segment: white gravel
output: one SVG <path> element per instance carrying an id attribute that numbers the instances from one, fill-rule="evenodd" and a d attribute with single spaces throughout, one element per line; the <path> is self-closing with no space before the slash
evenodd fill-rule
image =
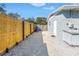
<path id="1" fill-rule="evenodd" d="M 36 32 L 31 35 L 31 36 L 27 38 L 18 45 L 14 47 L 14 48 L 9 51 L 9 53 L 7 53 L 3 56 L 79 56 L 79 47 L 72 47 L 67 44 L 62 40 L 55 39 L 57 38 L 55 37 L 51 37 L 51 35 L 46 31 L 41 32 L 40 30 L 40 32 Z"/>

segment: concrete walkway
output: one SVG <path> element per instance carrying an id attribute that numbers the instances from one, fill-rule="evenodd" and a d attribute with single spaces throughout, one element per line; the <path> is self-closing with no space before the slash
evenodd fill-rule
<path id="1" fill-rule="evenodd" d="M 51 37 L 51 35 L 46 31 L 42 32 L 36 32 L 31 35 L 31 36 L 27 38 L 18 45 L 14 47 L 14 48 L 9 51 L 9 53 L 6 53 L 5 56 L 77 56 L 78 55 L 79 57 L 79 47 L 72 47 L 67 44 L 62 40 L 61 40 L 56 39 L 56 37 Z"/>

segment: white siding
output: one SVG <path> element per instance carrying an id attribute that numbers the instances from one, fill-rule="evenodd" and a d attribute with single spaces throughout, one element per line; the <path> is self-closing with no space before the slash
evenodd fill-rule
<path id="1" fill-rule="evenodd" d="M 61 30 L 65 29 L 69 29 L 67 25 L 65 24 L 69 22 L 69 20 L 73 20 L 70 22 L 72 23 L 76 26 L 75 27 L 79 28 L 79 12 L 77 11 L 72 11 L 70 15 L 70 11 L 69 10 L 65 10 L 63 11 L 62 11 L 57 15 L 55 17 L 51 16 L 54 18 L 49 18 L 48 25 L 48 31 L 52 33 L 53 34 L 54 34 L 54 30 L 55 30 L 53 26 L 53 21 L 56 20 L 57 22 L 57 31 L 56 29 L 57 33 L 57 36 L 56 34 L 57 39 L 62 39 L 63 34 L 62 36 L 63 31 Z M 70 18 L 70 16 L 71 16 L 71 17 Z"/>
<path id="2" fill-rule="evenodd" d="M 57 16 L 57 20 L 58 18 L 57 22 L 58 26 L 57 24 L 57 39 L 62 39 L 62 30 L 66 28 L 67 28 L 66 23 L 67 20 L 66 19 L 62 13 L 61 15 Z"/>
<path id="3" fill-rule="evenodd" d="M 49 20 L 48 23 L 48 30 L 51 35 L 54 35 L 53 31 L 54 31 L 53 23 L 53 19 L 51 20 Z"/>

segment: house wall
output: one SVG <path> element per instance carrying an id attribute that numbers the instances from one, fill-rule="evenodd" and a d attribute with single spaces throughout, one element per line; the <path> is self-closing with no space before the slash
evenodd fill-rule
<path id="1" fill-rule="evenodd" d="M 47 31 L 48 30 L 47 25 L 37 25 L 37 29 L 38 28 L 42 31 Z"/>
<path id="2" fill-rule="evenodd" d="M 54 19 L 51 17 L 50 19 L 49 17 L 48 24 L 48 30 L 51 35 L 55 34 L 54 33 L 53 31 L 54 31 L 53 23 Z"/>
<path id="3" fill-rule="evenodd" d="M 70 17 L 66 14 L 69 12 L 67 12 L 64 14 L 68 16 L 65 17 L 62 13 L 61 11 L 58 15 L 54 16 L 53 15 L 50 19 L 49 17 L 48 26 L 48 30 L 53 36 L 54 34 L 54 30 L 55 30 L 53 25 L 53 21 L 57 21 L 57 31 L 56 35 L 57 33 L 56 37 L 58 34 L 58 32 L 62 33 L 59 31 L 63 30 L 61 29 L 66 27 L 64 25 L 66 24 L 63 22 L 67 22 L 66 17 Z"/>
<path id="4" fill-rule="evenodd" d="M 79 10 L 77 11 L 73 10 L 75 11 L 72 11 L 72 15 L 71 20 L 72 18 L 71 23 L 74 24 L 74 27 L 78 28 L 79 31 Z"/>
<path id="5" fill-rule="evenodd" d="M 58 18 L 57 23 L 57 28 L 56 32 L 57 30 L 57 36 L 56 34 L 57 39 L 62 39 L 62 30 L 67 28 L 66 24 L 67 20 L 64 16 L 63 14 L 56 16 L 57 20 Z"/>
<path id="6" fill-rule="evenodd" d="M 53 21 L 56 20 L 57 22 L 57 34 L 56 32 L 57 36 L 56 34 L 57 39 L 62 39 L 62 30 L 65 29 L 69 29 L 67 25 L 66 24 L 70 21 L 68 20 L 73 20 L 69 22 L 75 24 L 74 26 L 78 28 L 79 28 L 79 11 L 76 11 L 72 10 L 70 14 L 70 10 L 64 10 L 62 11 L 58 14 L 55 16 L 51 16 L 53 17 L 49 18 L 48 25 L 48 31 L 52 34 L 54 34 L 53 30 L 54 32 Z"/>

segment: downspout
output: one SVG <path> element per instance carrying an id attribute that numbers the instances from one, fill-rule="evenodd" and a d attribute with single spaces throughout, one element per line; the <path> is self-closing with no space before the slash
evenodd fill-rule
<path id="1" fill-rule="evenodd" d="M 71 17 L 71 8 L 70 10 L 70 19 Z"/>
<path id="2" fill-rule="evenodd" d="M 71 25 L 71 8 L 69 11 L 69 17 L 68 24 L 67 24 L 70 29 Z"/>
<path id="3" fill-rule="evenodd" d="M 70 8 L 70 15 L 69 24 L 69 28 L 72 29 L 74 28 L 74 25 L 72 23 L 72 10 Z"/>
<path id="4" fill-rule="evenodd" d="M 70 25 L 71 27 L 71 23 L 72 13 L 71 8 L 70 10 Z"/>

